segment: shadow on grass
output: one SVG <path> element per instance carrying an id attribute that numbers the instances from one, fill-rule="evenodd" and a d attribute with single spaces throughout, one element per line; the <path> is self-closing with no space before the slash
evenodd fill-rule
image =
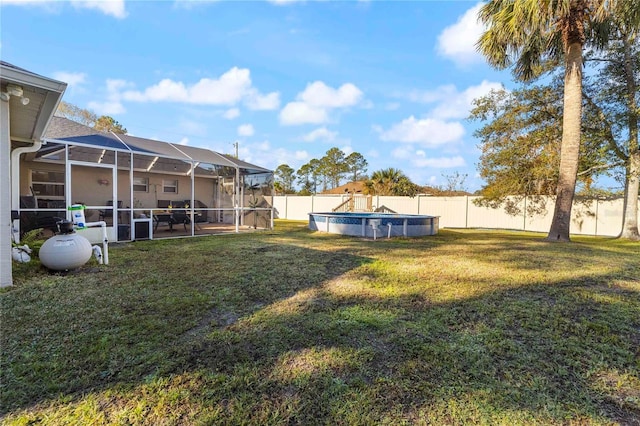
<path id="1" fill-rule="evenodd" d="M 140 409 L 146 416 L 159 409 L 158 419 L 174 416 L 184 423 L 316 424 L 321 423 L 480 423 L 495 424 L 640 422 L 639 370 L 640 366 L 640 292 L 615 284 L 638 270 L 630 255 L 602 273 L 589 273 L 587 280 L 561 278 L 527 282 L 508 281 L 492 287 L 491 275 L 473 277 L 472 286 L 482 290 L 444 300 L 434 298 L 434 287 L 417 285 L 420 280 L 455 288 L 456 269 L 434 279 L 426 269 L 419 278 L 390 279 L 382 266 L 376 270 L 376 253 L 384 252 L 389 265 L 409 255 L 418 256 L 416 265 L 434 255 L 447 259 L 467 256 L 489 267 L 500 262 L 525 270 L 548 267 L 552 277 L 557 259 L 567 268 L 573 256 L 559 245 L 523 246 L 523 238 L 504 238 L 504 244 L 487 243 L 488 238 L 448 235 L 428 239 L 371 242 L 345 238 L 316 238 L 331 245 L 331 250 L 309 249 L 311 236 L 303 232 L 260 239 L 235 238 L 217 241 L 165 242 L 123 247 L 113 258 L 123 267 L 66 277 L 50 276 L 39 284 L 3 293 L 3 329 L 13 320 L 19 333 L 2 332 L 2 408 L 5 413 L 30 407 L 39 402 L 60 406 L 80 404 L 88 393 L 99 400 L 97 413 L 113 420 L 113 412 Z M 403 291 L 385 292 L 391 286 Z"/>
<path id="2" fill-rule="evenodd" d="M 368 258 L 339 251 L 326 252 L 302 247 L 241 239 L 220 239 L 215 240 L 179 240 L 137 243 L 114 248 L 111 253 L 111 265 L 107 267 L 88 267 L 69 274 L 34 274 L 30 283 L 23 283 L 0 295 L 3 331 L 0 336 L 0 415 L 61 396 L 73 399 L 73 394 L 99 390 L 118 384 L 136 384 L 147 376 L 178 371 L 186 367 L 185 359 L 175 355 L 204 330 L 233 324 L 263 308 L 307 289 L 318 287 L 324 282 L 369 262 Z"/>
<path id="3" fill-rule="evenodd" d="M 266 400 L 276 405 L 288 400 L 291 409 L 280 420 L 296 424 L 345 422 L 370 423 L 422 420 L 431 423 L 563 423 L 569 420 L 587 423 L 617 421 L 627 425 L 640 423 L 640 390 L 637 386 L 640 355 L 639 293 L 600 286 L 585 287 L 561 281 L 552 286 L 533 283 L 525 287 L 502 290 L 450 303 L 431 303 L 420 294 L 386 297 L 338 296 L 325 288 L 310 291 L 293 301 L 273 305 L 252 318 L 222 329 L 210 330 L 206 338 L 181 349 L 180 357 L 188 360 L 189 367 L 223 383 L 205 403 L 227 407 L 213 420 L 221 421 L 229 416 L 246 421 L 263 421 L 258 412 Z M 233 411 L 235 403 L 248 409 L 241 417 Z M 608 281 L 607 275 L 597 281 Z"/>

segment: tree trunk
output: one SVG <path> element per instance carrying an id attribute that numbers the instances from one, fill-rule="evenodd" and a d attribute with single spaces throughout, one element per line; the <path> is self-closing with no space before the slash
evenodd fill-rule
<path id="1" fill-rule="evenodd" d="M 623 225 L 620 237 L 635 240 L 640 240 L 640 235 L 638 227 L 638 198 L 640 191 L 640 153 L 636 144 L 635 152 L 630 153 L 626 172 L 625 199 L 625 207 L 623 217 Z"/>
<path id="2" fill-rule="evenodd" d="M 626 169 L 626 173 L 624 211 L 622 229 L 620 237 L 635 240 L 640 240 L 640 234 L 638 228 L 638 197 L 640 189 L 640 147 L 638 129 L 638 111 L 635 97 L 637 92 L 632 65 L 633 60 L 630 47 L 627 38 L 623 40 L 624 67 L 624 71 L 626 82 L 626 88 L 628 116 L 628 126 L 629 134 L 628 147 L 629 157 Z"/>
<path id="3" fill-rule="evenodd" d="M 571 213 L 576 183 L 578 166 L 581 129 L 582 85 L 582 44 L 578 42 L 569 43 L 566 53 L 565 76 L 564 82 L 563 125 L 560 157 L 559 176 L 556 193 L 556 202 L 551 226 L 546 241 L 570 241 L 569 231 L 570 233 Z"/>

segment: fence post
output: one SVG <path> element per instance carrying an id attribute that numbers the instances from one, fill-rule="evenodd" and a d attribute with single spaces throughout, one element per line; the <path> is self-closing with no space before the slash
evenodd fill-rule
<path id="1" fill-rule="evenodd" d="M 595 224 L 595 236 L 598 236 L 598 214 L 599 200 L 600 199 L 596 198 Z"/>
<path id="2" fill-rule="evenodd" d="M 526 219 L 527 211 L 526 213 L 527 203 L 527 196 L 525 195 L 524 199 L 523 218 L 523 231 L 526 231 Z"/>
<path id="3" fill-rule="evenodd" d="M 469 195 L 465 196 L 466 200 L 465 217 L 465 229 L 468 229 L 468 224 L 469 206 Z"/>

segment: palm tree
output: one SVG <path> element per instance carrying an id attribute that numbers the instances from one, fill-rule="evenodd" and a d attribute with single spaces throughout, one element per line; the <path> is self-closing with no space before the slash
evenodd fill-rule
<path id="1" fill-rule="evenodd" d="M 479 16 L 481 21 L 488 26 L 478 42 L 477 47 L 492 66 L 503 69 L 513 65 L 516 78 L 526 81 L 538 76 L 550 65 L 564 59 L 565 72 L 561 153 L 554 214 L 547 241 L 569 241 L 571 213 L 576 183 L 580 137 L 582 93 L 583 48 L 588 45 L 598 50 L 607 43 L 608 29 L 606 19 L 616 6 L 617 2 L 610 0 L 491 0 L 481 8 Z"/>
<path id="2" fill-rule="evenodd" d="M 371 178 L 366 186 L 372 194 L 379 195 L 395 195 L 394 188 L 402 179 L 406 178 L 404 174 L 401 170 L 393 168 L 388 168 L 376 171 L 372 173 Z"/>

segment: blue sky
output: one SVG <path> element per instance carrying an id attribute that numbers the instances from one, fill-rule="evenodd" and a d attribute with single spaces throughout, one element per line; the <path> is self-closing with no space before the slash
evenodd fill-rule
<path id="1" fill-rule="evenodd" d="M 495 88 L 512 86 L 510 72 L 491 69 L 473 47 L 482 29 L 475 20 L 479 3 L 462 1 L 261 1 L 57 1 L 1 0 L 0 57 L 6 62 L 70 83 L 63 100 L 116 118 L 132 135 L 208 148 L 232 154 L 237 140 L 241 159 L 274 169 L 283 162 L 296 169 L 313 158 L 320 158 L 334 145 L 347 153 L 358 151 L 369 161 L 368 172 L 390 167 L 400 168 L 417 184 L 441 185 L 454 172 L 469 174 L 465 185 L 472 191 L 483 185 L 476 172 L 479 152 L 473 132 L 477 124 L 466 122 L 471 100 Z"/>

